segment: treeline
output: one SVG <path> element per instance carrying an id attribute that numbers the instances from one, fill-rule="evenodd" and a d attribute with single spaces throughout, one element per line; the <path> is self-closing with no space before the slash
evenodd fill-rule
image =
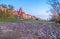
<path id="1" fill-rule="evenodd" d="M 1 6 L 3 7 L 6 8 L 14 9 L 14 6 L 13 5 L 1 4 L 0 5 Z"/>
<path id="2" fill-rule="evenodd" d="M 12 5 L 0 4 L 0 18 L 11 18 L 9 17 L 13 18 L 14 17 L 12 13 L 14 13 L 14 7 Z"/>

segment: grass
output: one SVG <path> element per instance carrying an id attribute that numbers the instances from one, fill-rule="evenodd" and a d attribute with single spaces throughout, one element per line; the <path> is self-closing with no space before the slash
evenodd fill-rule
<path id="1" fill-rule="evenodd" d="M 0 18 L 0 22 L 18 22 L 19 20 L 20 19 L 12 18 Z"/>
<path id="2" fill-rule="evenodd" d="M 40 20 L 36 20 L 24 19 L 12 18 L 0 18 L 0 22 L 40 22 Z"/>

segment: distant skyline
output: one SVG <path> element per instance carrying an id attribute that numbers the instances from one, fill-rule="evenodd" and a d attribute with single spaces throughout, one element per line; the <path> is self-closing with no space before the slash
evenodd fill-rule
<path id="1" fill-rule="evenodd" d="M 40 18 L 45 19 L 49 18 L 50 13 L 47 13 L 47 12 L 49 9 L 49 5 L 47 4 L 47 0 L 0 0 L 0 4 L 5 4 L 10 5 L 8 4 L 13 5 L 15 10 L 19 10 L 20 8 L 21 7 L 25 13 L 35 16 Z"/>

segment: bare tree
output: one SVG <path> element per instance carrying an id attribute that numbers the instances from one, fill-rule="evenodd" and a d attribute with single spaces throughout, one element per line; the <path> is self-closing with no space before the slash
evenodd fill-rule
<path id="1" fill-rule="evenodd" d="M 59 0 L 49 0 L 48 2 L 51 6 L 50 12 L 52 13 L 52 17 L 51 20 L 57 22 L 59 22 L 60 24 L 60 4 Z"/>

